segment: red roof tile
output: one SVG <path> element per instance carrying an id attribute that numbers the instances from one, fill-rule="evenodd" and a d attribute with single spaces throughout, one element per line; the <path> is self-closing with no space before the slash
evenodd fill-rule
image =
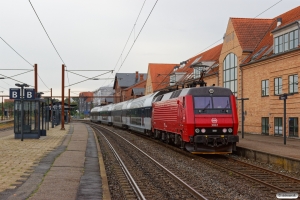
<path id="1" fill-rule="evenodd" d="M 152 83 L 152 87 L 153 91 L 156 91 L 166 87 L 170 80 L 170 76 L 169 75 L 173 70 L 175 66 L 178 66 L 178 64 L 163 64 L 153 63 L 149 63 L 148 68 L 148 69 L 150 73 Z M 149 77 L 149 74 L 148 75 Z"/>
<path id="2" fill-rule="evenodd" d="M 298 20 L 300 20 L 300 6 L 297 7 L 272 19 L 272 23 L 270 27 L 265 32 L 265 34 L 263 38 L 257 46 L 253 52 L 242 64 L 245 64 L 250 62 L 252 57 L 260 51 L 261 51 L 259 55 L 257 56 L 255 60 L 257 60 L 261 59 L 263 55 L 267 53 L 268 54 L 267 56 L 272 54 L 273 38 L 273 36 L 271 32 L 275 30 L 277 28 L 280 28 Z M 277 18 L 282 18 L 282 22 L 280 26 L 278 27 L 277 26 Z"/>
<path id="3" fill-rule="evenodd" d="M 188 76 L 193 73 L 193 68 L 191 68 L 191 65 L 194 64 L 194 61 L 199 58 L 201 58 L 196 62 L 207 61 L 215 61 L 215 63 L 214 65 L 219 63 L 219 59 L 223 44 L 220 44 L 208 50 L 193 57 L 189 59 L 188 60 L 188 61 L 184 67 L 177 70 L 176 72 L 186 72 L 186 74 L 183 78 L 183 79 L 187 79 Z M 210 71 L 205 75 L 209 75 L 211 73 L 216 71 L 215 69 Z M 218 68 L 219 67 L 215 68 L 218 69 Z"/>
<path id="4" fill-rule="evenodd" d="M 232 23 L 234 27 L 235 32 L 237 36 L 242 49 L 244 50 L 253 51 L 254 49 L 263 37 L 273 21 L 272 19 L 263 19 L 243 18 L 230 18 Z"/>

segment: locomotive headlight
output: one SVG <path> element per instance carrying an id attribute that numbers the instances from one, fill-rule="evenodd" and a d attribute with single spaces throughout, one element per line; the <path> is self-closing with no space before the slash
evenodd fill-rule
<path id="1" fill-rule="evenodd" d="M 228 132 L 227 131 L 226 127 L 225 129 L 224 127 L 222 131 L 224 132 L 222 133 L 224 133 Z"/>
<path id="2" fill-rule="evenodd" d="M 198 128 L 196 128 L 195 131 L 196 133 L 200 133 L 200 129 Z"/>
<path id="3" fill-rule="evenodd" d="M 206 129 L 202 128 L 201 131 L 203 133 L 207 132 L 206 131 Z"/>
<path id="4" fill-rule="evenodd" d="M 232 133 L 233 130 L 231 129 L 233 128 L 229 128 L 228 131 L 230 133 Z"/>

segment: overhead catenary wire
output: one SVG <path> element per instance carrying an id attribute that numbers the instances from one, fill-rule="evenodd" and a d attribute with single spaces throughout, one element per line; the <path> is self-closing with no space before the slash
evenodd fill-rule
<path id="1" fill-rule="evenodd" d="M 137 36 L 134 41 L 125 57 L 122 63 L 117 72 L 119 72 L 121 68 L 126 60 L 134 45 L 139 36 L 148 20 L 154 9 L 158 1 L 159 0 L 156 0 L 156 1 L 150 12 L 145 21 Z"/>
<path id="2" fill-rule="evenodd" d="M 202 53 L 209 48 L 220 41 L 224 39 L 222 38 L 220 39 L 208 46 L 202 50 L 197 54 L 195 54 L 192 58 Z M 254 17 L 254 19 L 258 17 L 262 14 L 269 10 L 276 5 L 282 1 L 284 0 L 279 0 L 279 1 L 269 7 L 259 14 Z M 239 45 L 241 44 L 237 45 L 220 54 L 221 55 L 225 54 L 226 53 L 227 53 L 233 49 L 234 49 L 238 47 L 242 45 Z M 162 82 L 165 81 L 166 77 L 170 76 L 171 75 L 173 71 L 172 71 L 167 75 L 166 75 L 164 79 L 163 78 Z M 161 83 L 156 86 L 156 88 L 152 91 L 155 91 L 161 84 Z M 228 35 L 234 32 L 235 31 L 233 31 L 228 34 L 226 35 Z M 247 42 L 251 40 L 250 39 L 248 40 L 247 41 Z M 252 25 L 251 26 L 252 28 Z"/>
<path id="3" fill-rule="evenodd" d="M 144 0 L 143 4 L 141 8 L 134 24 L 132 29 L 131 30 L 131 31 L 124 46 L 122 51 L 117 61 L 117 63 L 116 63 L 114 68 L 113 70 L 114 72 L 116 68 L 120 60 L 121 60 L 122 63 L 122 58 L 123 52 L 124 52 L 130 38 L 132 34 L 135 29 L 136 24 L 139 18 L 145 4 L 146 0 Z M 106 81 L 101 85 L 103 86 L 106 82 Z M 110 74 L 109 77 L 111 76 Z M 134 37 L 135 39 L 135 36 Z"/>
<path id="4" fill-rule="evenodd" d="M 32 64 L 27 60 L 20 54 L 9 44 L 1 37 L 0 37 L 3 42 L 8 46 L 18 55 L 26 62 L 32 67 L 34 67 L 34 65 Z M 49 89 L 49 87 L 47 86 L 39 75 L 38 73 L 38 76 L 45 86 Z M 18 69 L 8 69 L 11 70 L 20 70 Z M 19 69 L 22 70 L 24 69 Z M 19 82 L 21 81 L 16 81 Z M 26 70 L 25 68 L 24 70 Z"/>
<path id="5" fill-rule="evenodd" d="M 203 49 L 197 54 L 196 54 L 193 56 L 191 57 L 193 57 L 201 53 L 202 53 L 209 48 L 220 41 L 224 39 L 222 38 L 220 39 L 219 39 Z M 282 1 L 284 0 L 279 0 L 279 1 L 269 7 L 265 10 L 263 11 L 259 14 L 254 17 L 254 19 L 258 17 L 262 14 L 269 10 L 276 5 Z"/>
<path id="6" fill-rule="evenodd" d="M 137 36 L 136 38 L 135 36 L 133 43 L 130 48 L 127 54 L 123 60 L 117 72 L 115 73 L 118 73 L 123 65 L 129 54 L 131 50 L 139 36 L 148 20 L 150 16 L 158 1 L 159 0 L 157 0 L 151 10 L 149 14 L 142 27 Z M 126 46 L 127 46 L 127 44 L 132 33 L 135 29 L 136 23 L 139 18 L 140 15 L 146 1 L 147 0 L 145 0 L 140 11 L 136 20 L 130 33 L 125 45 L 121 54 L 115 66 L 114 70 L 114 72 L 117 65 L 118 64 L 120 59 L 121 59 Z M 106 81 L 102 84 L 102 88 L 106 82 Z M 109 84 L 113 82 L 112 80 Z"/>
<path id="7" fill-rule="evenodd" d="M 30 0 L 29 1 L 29 2 L 37 17 L 47 36 L 55 50 L 62 62 L 66 68 L 67 70 L 67 66 L 63 60 L 61 56 L 57 50 L 49 35 L 44 26 L 37 13 L 34 7 L 33 6 L 33 5 Z M 67 77 L 69 85 L 70 85 L 68 74 L 67 72 Z"/>

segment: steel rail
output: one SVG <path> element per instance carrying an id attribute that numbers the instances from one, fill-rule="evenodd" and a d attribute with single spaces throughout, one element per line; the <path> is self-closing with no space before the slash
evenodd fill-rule
<path id="1" fill-rule="evenodd" d="M 246 174 L 233 169 L 228 167 L 224 167 L 224 166 L 213 161 L 208 160 L 210 159 L 200 158 L 204 161 L 210 164 L 219 168 L 221 168 L 231 172 L 239 175 L 243 177 L 245 177 L 249 179 L 259 183 L 263 185 L 265 185 L 269 187 L 277 190 L 281 192 L 290 192 L 288 191 L 278 187 L 265 182 L 266 181 L 263 181 L 253 177 Z M 248 164 L 246 163 L 242 163 L 246 165 Z"/>
<path id="2" fill-rule="evenodd" d="M 172 172 L 158 162 L 142 150 L 123 137 L 121 136 L 117 133 L 113 131 L 102 126 L 101 127 L 115 134 L 121 138 L 129 144 L 135 148 L 140 152 L 151 160 L 158 166 L 160 167 L 166 172 L 173 178 L 186 188 L 188 191 L 198 199 L 204 200 L 208 200 L 208 199 L 198 192 L 177 176 Z"/>
<path id="3" fill-rule="evenodd" d="M 143 194 L 139 188 L 137 184 L 131 175 L 126 166 L 116 151 L 108 140 L 102 133 L 101 131 L 94 126 L 92 127 L 97 130 L 104 138 L 109 147 L 113 153 L 115 157 L 119 163 L 126 177 L 133 189 L 137 197 L 142 200 L 146 200 L 146 199 Z"/>

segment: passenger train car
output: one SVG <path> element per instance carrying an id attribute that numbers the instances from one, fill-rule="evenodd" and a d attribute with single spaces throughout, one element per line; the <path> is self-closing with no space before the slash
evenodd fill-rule
<path id="1" fill-rule="evenodd" d="M 231 153 L 235 148 L 239 138 L 237 134 L 238 128 L 238 120 L 235 96 L 232 93 L 230 89 L 219 87 L 202 87 L 198 88 L 186 88 L 167 93 L 158 92 L 135 99 L 115 104 L 97 107 L 91 110 L 92 116 L 91 121 L 98 122 L 121 127 L 149 135 L 164 142 L 174 144 L 195 154 Z M 98 118 L 93 117 L 98 115 Z"/>

